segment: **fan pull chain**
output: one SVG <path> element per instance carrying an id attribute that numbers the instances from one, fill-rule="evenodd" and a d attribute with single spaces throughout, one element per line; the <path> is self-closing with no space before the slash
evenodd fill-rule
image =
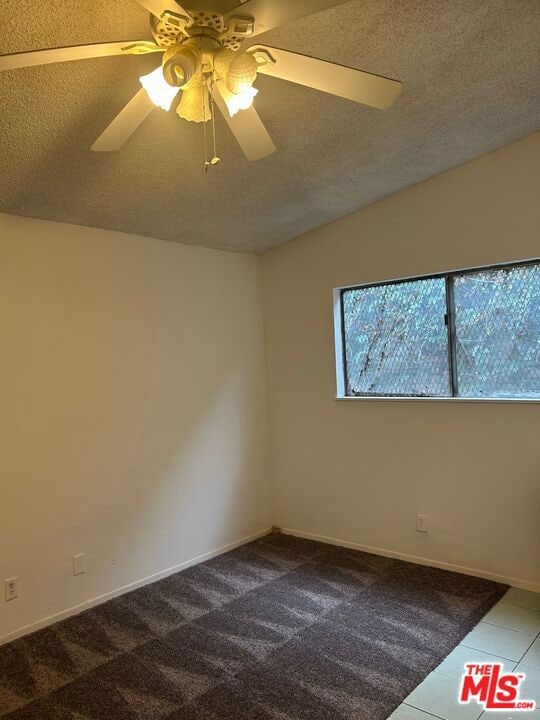
<path id="1" fill-rule="evenodd" d="M 209 172 L 207 171 L 210 164 L 208 160 L 207 140 L 206 125 L 206 117 L 205 94 L 203 89 L 202 96 L 203 125 L 204 150 L 204 165 L 205 173 Z"/>
<path id="2" fill-rule="evenodd" d="M 211 108 L 212 124 L 213 146 L 213 157 L 211 161 L 211 165 L 215 165 L 220 162 L 220 158 L 217 154 L 216 134 L 215 121 L 214 93 L 214 79 L 212 76 L 211 97 Z"/>
<path id="3" fill-rule="evenodd" d="M 213 94 L 214 86 L 214 78 L 212 74 L 209 84 L 205 85 L 202 95 L 203 114 L 204 158 L 204 163 L 205 173 L 207 173 L 209 167 L 217 165 L 220 161 L 217 151 L 215 119 L 214 96 Z M 209 92 L 210 102 L 210 116 L 212 123 L 213 156 L 210 161 L 208 158 L 208 147 L 206 127 L 206 97 L 205 92 Z"/>

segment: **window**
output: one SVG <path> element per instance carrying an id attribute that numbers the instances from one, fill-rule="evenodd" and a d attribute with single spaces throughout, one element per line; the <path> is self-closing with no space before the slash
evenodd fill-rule
<path id="1" fill-rule="evenodd" d="M 339 291 L 338 345 L 340 354 L 338 371 L 342 395 L 352 397 L 406 397 L 518 399 L 540 399 L 540 261 L 530 261 L 521 263 L 343 289 Z"/>

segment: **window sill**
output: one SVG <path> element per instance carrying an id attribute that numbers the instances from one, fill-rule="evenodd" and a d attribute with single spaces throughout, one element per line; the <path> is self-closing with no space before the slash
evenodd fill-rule
<path id="1" fill-rule="evenodd" d="M 405 397 L 383 396 L 341 396 L 337 395 L 334 399 L 338 401 L 385 402 L 421 402 L 468 403 L 517 404 L 540 404 L 540 398 L 478 398 L 444 397 Z"/>

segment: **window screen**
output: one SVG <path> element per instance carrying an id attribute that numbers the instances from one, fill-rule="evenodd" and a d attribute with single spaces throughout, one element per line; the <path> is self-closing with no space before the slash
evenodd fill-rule
<path id="1" fill-rule="evenodd" d="M 460 396 L 469 397 L 521 398 L 540 397 L 540 264 L 520 267 L 488 270 L 454 277 L 455 337 L 457 372 L 457 383 Z"/>
<path id="2" fill-rule="evenodd" d="M 345 395 L 350 396 L 504 398 L 540 398 L 540 262 L 525 263 L 452 273 L 341 290 L 341 312 Z"/>
<path id="3" fill-rule="evenodd" d="M 450 389 L 448 369 L 448 335 L 444 320 L 446 311 L 445 279 L 433 278 L 346 291 L 343 295 L 344 326 L 348 387 L 350 395 L 369 395 L 450 396 Z"/>

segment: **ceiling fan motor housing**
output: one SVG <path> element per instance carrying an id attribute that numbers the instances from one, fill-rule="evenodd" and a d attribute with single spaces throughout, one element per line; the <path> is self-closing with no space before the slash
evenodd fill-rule
<path id="1" fill-rule="evenodd" d="M 222 13 L 199 10 L 191 11 L 191 17 L 167 10 L 160 17 L 150 16 L 151 28 L 156 44 L 163 48 L 170 48 L 180 43 L 187 37 L 203 36 L 217 39 L 220 46 L 234 50 L 238 50 L 245 38 L 250 36 L 254 30 L 254 18 L 250 16 L 236 15 L 225 17 Z"/>

